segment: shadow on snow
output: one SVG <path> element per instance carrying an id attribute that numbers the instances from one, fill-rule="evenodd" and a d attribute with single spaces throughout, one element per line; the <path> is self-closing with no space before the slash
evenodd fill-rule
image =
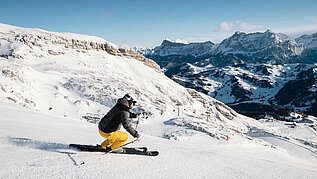
<path id="1" fill-rule="evenodd" d="M 5 139 L 4 140 L 8 142 L 6 143 L 19 147 L 25 147 L 39 150 L 46 151 L 55 152 L 63 154 L 65 154 L 70 158 L 74 165 L 78 165 L 75 160 L 71 155 L 72 154 L 77 154 L 72 152 L 67 152 L 59 151 L 65 149 L 70 149 L 68 144 L 56 143 L 42 141 L 38 141 L 33 139 L 26 138 L 10 137 L 5 137 Z"/>

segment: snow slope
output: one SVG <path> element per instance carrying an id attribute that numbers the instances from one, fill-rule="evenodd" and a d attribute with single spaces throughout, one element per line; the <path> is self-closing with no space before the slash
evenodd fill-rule
<path id="1" fill-rule="evenodd" d="M 1 103 L 0 112 L 1 116 L 0 137 L 0 160 L 0 178 L 97 178 L 101 177 L 112 178 L 215 178 L 313 178 L 317 171 L 317 155 L 294 145 L 290 147 L 281 141 L 277 143 L 283 147 L 275 147 L 251 140 L 247 141 L 238 136 L 230 136 L 230 140 L 221 142 L 214 140 L 202 132 L 195 136 L 189 141 L 176 141 L 145 135 L 145 139 L 133 146 L 146 146 L 151 150 L 160 150 L 160 155 L 156 157 L 108 154 L 99 153 L 79 152 L 68 148 L 68 143 L 77 143 L 94 144 L 99 143 L 103 140 L 97 132 L 97 125 L 76 119 L 61 117 L 34 112 Z M 291 154 L 286 150 L 292 149 Z"/>
<path id="2" fill-rule="evenodd" d="M 165 74 L 183 86 L 195 89 L 208 95 L 229 105 L 238 105 L 242 103 L 254 103 L 270 105 L 272 104 L 295 109 L 313 115 L 317 116 L 316 103 L 316 94 L 315 89 L 317 76 L 313 74 L 317 68 L 317 64 L 286 64 L 282 65 L 262 64 L 249 64 L 236 66 L 216 67 L 209 67 L 211 66 L 202 67 L 188 63 L 166 71 Z"/>

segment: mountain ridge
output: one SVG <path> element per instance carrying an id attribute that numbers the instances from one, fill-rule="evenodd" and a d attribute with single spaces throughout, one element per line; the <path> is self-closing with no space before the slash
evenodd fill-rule
<path id="1" fill-rule="evenodd" d="M 304 35 L 294 39 L 282 33 L 275 33 L 270 30 L 263 32 L 248 33 L 242 32 L 237 32 L 220 43 L 212 46 L 207 52 L 203 50 L 200 56 L 196 54 L 191 55 L 190 52 L 185 55 L 181 53 L 177 55 L 177 49 L 173 55 L 161 56 L 160 53 L 155 53 L 155 49 L 165 48 L 163 45 L 154 48 L 151 54 L 145 56 L 154 60 L 163 68 L 166 75 L 183 86 L 192 88 L 211 96 L 229 105 L 238 105 L 242 102 L 247 102 L 251 103 L 255 101 L 260 104 L 271 105 L 280 105 L 289 109 L 293 108 L 317 116 L 316 105 L 314 101 L 316 81 L 317 77 L 306 72 L 309 69 L 314 70 L 317 62 L 317 33 L 310 35 Z M 300 97 L 295 94 L 291 95 L 297 99 L 291 103 L 292 99 L 287 96 L 287 87 L 293 84 L 302 84 L 304 88 L 301 88 L 301 93 L 308 95 L 308 98 Z M 280 96 L 286 96 L 289 102 L 285 103 Z M 270 98 L 264 98 L 259 95 L 267 93 Z M 301 73 L 305 76 L 297 79 L 296 75 Z M 300 102 L 309 99 L 310 102 Z M 307 65 L 302 69 L 301 64 Z M 310 110 L 306 105 L 311 105 Z M 222 79 L 226 76 L 227 80 Z M 257 116 L 263 116 L 263 113 Z M 202 54 L 209 54 L 205 56 Z"/>
<path id="2" fill-rule="evenodd" d="M 145 63 L 146 65 L 156 69 L 159 73 L 161 71 L 160 67 L 153 61 L 146 58 L 137 52 L 128 49 L 120 48 L 116 45 L 101 38 L 97 37 L 83 35 L 70 33 L 57 33 L 43 30 L 39 29 L 23 28 L 2 24 L 0 23 L 1 32 L 0 47 L 1 57 L 8 58 L 11 56 L 14 58 L 23 58 L 24 54 L 20 54 L 18 48 L 24 44 L 30 48 L 29 51 L 32 51 L 32 46 L 36 46 L 43 47 L 40 52 L 33 54 L 38 57 L 43 57 L 49 55 L 59 55 L 62 53 L 49 49 L 49 45 L 59 45 L 61 49 L 66 49 L 68 48 L 75 49 L 82 53 L 86 53 L 85 50 L 102 50 L 112 55 L 119 56 L 123 56 L 141 61 Z M 15 44 L 7 42 L 15 42 Z M 45 47 L 47 51 L 43 51 Z M 15 46 L 12 49 L 12 45 Z"/>
<path id="3" fill-rule="evenodd" d="M 191 56 L 194 58 L 189 62 L 198 62 L 202 60 L 208 60 L 209 63 L 216 66 L 234 65 L 246 63 L 273 63 L 277 64 L 294 63 L 300 63 L 304 61 L 306 63 L 314 63 L 316 60 L 314 56 L 309 53 L 312 50 L 316 51 L 317 43 L 316 33 L 311 35 L 303 35 L 300 37 L 294 39 L 283 33 L 275 33 L 270 30 L 263 32 L 248 33 L 237 31 L 231 36 L 216 44 L 210 41 L 202 42 L 189 42 L 185 44 L 174 42 L 170 40 L 164 40 L 161 45 L 153 48 L 132 48 L 141 54 L 156 61 L 163 69 L 168 63 L 162 59 L 173 55 L 186 61 L 186 56 Z M 197 50 L 187 49 L 183 50 L 186 52 L 180 51 L 186 46 L 191 45 L 189 44 L 196 45 Z M 173 63 L 173 59 L 169 57 L 169 62 Z M 184 56 L 183 58 L 179 56 Z"/>

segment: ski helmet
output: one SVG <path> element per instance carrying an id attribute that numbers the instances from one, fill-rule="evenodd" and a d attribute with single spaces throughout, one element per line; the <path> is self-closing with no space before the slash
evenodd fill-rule
<path id="1" fill-rule="evenodd" d="M 130 107 L 132 103 L 134 106 L 136 102 L 128 93 L 126 95 L 125 93 L 124 100 L 125 98 L 128 102 Z"/>

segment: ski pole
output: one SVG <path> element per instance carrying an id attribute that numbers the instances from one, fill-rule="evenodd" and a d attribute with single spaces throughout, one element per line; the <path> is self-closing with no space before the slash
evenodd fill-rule
<path id="1" fill-rule="evenodd" d="M 136 128 L 134 129 L 137 129 L 139 123 L 140 117 L 138 115 L 137 125 L 136 123 Z"/>

